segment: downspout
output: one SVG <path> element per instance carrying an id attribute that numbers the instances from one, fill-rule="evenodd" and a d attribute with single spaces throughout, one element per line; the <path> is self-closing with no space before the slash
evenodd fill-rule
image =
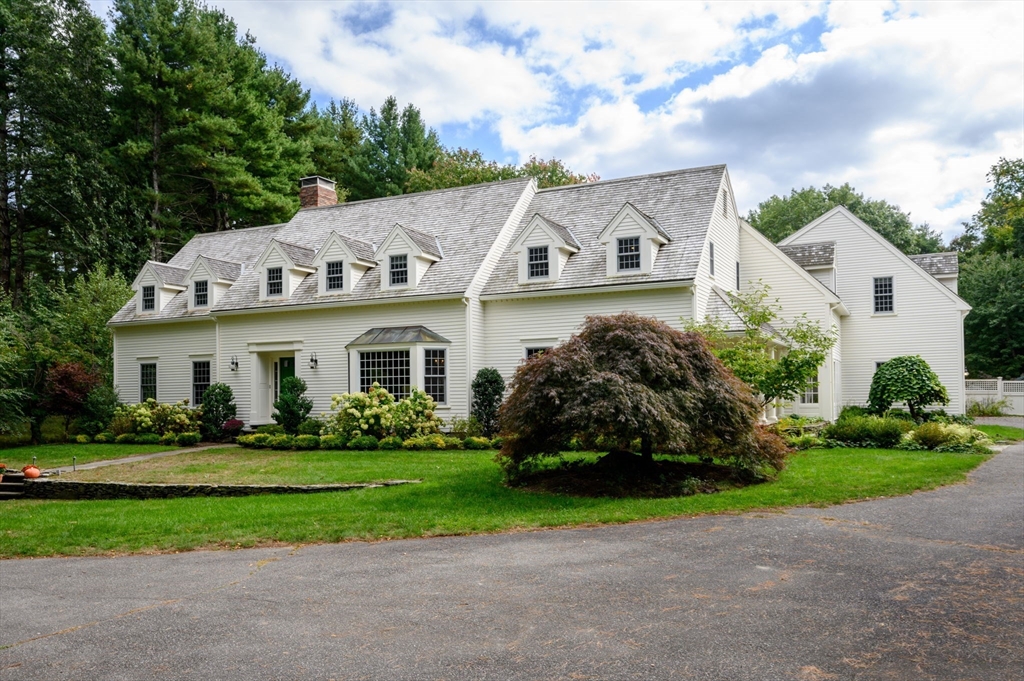
<path id="1" fill-rule="evenodd" d="M 467 408 L 466 418 L 468 418 L 471 409 L 472 397 L 472 391 L 471 386 L 472 380 L 473 358 L 473 325 L 471 303 L 470 297 L 465 296 L 461 299 L 465 306 L 466 314 L 466 345 L 467 349 L 466 366 L 467 371 L 465 388 L 467 400 L 466 404 Z"/>

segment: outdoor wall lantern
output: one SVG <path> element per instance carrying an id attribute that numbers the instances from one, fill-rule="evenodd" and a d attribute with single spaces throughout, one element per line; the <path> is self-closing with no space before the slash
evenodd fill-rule
<path id="1" fill-rule="evenodd" d="M 229 362 L 229 367 L 231 371 L 237 371 L 239 367 L 239 363 L 236 355 L 232 355 Z"/>
<path id="2" fill-rule="evenodd" d="M 310 369 L 316 369 L 318 365 L 318 361 L 317 356 L 315 352 L 310 354 L 309 365 Z"/>

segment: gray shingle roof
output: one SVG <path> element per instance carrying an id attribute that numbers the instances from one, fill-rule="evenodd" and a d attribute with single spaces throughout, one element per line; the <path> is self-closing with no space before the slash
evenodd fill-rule
<path id="1" fill-rule="evenodd" d="M 443 256 L 442 250 L 435 236 L 401 225 L 397 225 L 410 237 L 418 248 L 425 253 L 439 258 Z"/>
<path id="2" fill-rule="evenodd" d="M 667 240 L 671 241 L 671 237 L 664 229 L 656 219 L 648 215 L 632 204 L 630 204 L 648 223 L 654 229 L 663 237 Z"/>
<path id="3" fill-rule="evenodd" d="M 188 268 L 177 267 L 166 264 L 153 261 L 148 262 L 163 284 L 167 284 L 179 286 L 184 286 Z"/>
<path id="4" fill-rule="evenodd" d="M 373 244 L 343 235 L 339 235 L 340 239 L 351 252 L 358 258 L 365 261 L 374 261 L 374 249 Z"/>
<path id="5" fill-rule="evenodd" d="M 933 276 L 949 276 L 958 274 L 958 256 L 956 252 L 946 252 L 942 253 L 937 253 L 914 255 L 909 256 L 912 261 Z"/>
<path id="6" fill-rule="evenodd" d="M 321 302 L 317 297 L 317 277 L 308 275 L 288 300 L 259 301 L 260 273 L 252 266 L 260 257 L 272 238 L 310 250 L 320 249 L 333 230 L 361 244 L 381 244 L 397 223 L 432 240 L 431 251 L 443 250 L 446 257 L 430 266 L 415 290 L 380 290 L 380 267 L 370 268 L 344 300 L 382 300 L 465 293 L 489 249 L 531 180 L 515 179 L 492 183 L 300 210 L 288 223 L 198 235 L 192 239 L 169 261 L 170 265 L 188 269 L 199 255 L 247 265 L 236 281 L 211 311 L 288 307 Z M 158 315 L 148 315 L 143 319 L 186 318 L 184 295 L 180 294 Z M 113 317 L 111 323 L 124 323 L 136 320 L 136 306 L 133 298 Z M 176 306 L 179 297 L 183 305 Z"/>
<path id="7" fill-rule="evenodd" d="M 241 264 L 236 262 L 232 262 L 204 256 L 205 260 L 218 278 L 233 282 L 237 280 L 241 273 Z"/>
<path id="8" fill-rule="evenodd" d="M 518 280 L 518 262 L 510 247 L 501 257 L 483 292 L 486 296 L 526 291 L 555 290 L 645 282 L 690 280 L 695 277 L 703 244 L 726 167 L 719 165 L 630 178 L 541 190 L 537 192 L 513 238 L 513 244 L 535 215 L 539 214 L 570 229 L 581 245 L 580 252 L 570 256 L 558 281 L 519 285 Z M 598 243 L 598 236 L 627 202 L 657 221 L 658 226 L 672 240 L 660 249 L 652 273 L 607 278 L 606 247 Z"/>
<path id="9" fill-rule="evenodd" d="M 835 262 L 835 241 L 830 241 L 823 242 L 807 243 L 779 246 L 777 247 L 791 259 L 803 268 L 834 266 Z"/>
<path id="10" fill-rule="evenodd" d="M 362 334 L 347 345 L 346 347 L 362 345 L 405 343 L 425 342 L 438 343 L 449 343 L 449 340 L 423 326 L 409 326 L 407 327 L 391 327 L 373 328 Z"/>
<path id="11" fill-rule="evenodd" d="M 579 250 L 582 246 L 570 229 L 537 213 L 535 217 L 539 219 L 564 241 L 567 244 Z"/>
<path id="12" fill-rule="evenodd" d="M 314 249 L 306 247 L 276 238 L 272 240 L 285 252 L 295 265 L 305 267 L 311 266 L 315 253 Z"/>

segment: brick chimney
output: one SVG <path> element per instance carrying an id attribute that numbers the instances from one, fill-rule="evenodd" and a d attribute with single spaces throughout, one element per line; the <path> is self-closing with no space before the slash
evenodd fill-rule
<path id="1" fill-rule="evenodd" d="M 320 176 L 308 176 L 300 179 L 300 209 L 337 205 L 337 196 L 335 188 L 335 182 Z"/>

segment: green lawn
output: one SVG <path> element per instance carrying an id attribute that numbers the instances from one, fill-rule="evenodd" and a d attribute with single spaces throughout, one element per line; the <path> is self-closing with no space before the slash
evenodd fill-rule
<path id="1" fill-rule="evenodd" d="M 422 484 L 334 493 L 248 497 L 68 502 L 21 500 L 3 502 L 0 557 L 168 551 L 267 544 L 329 542 L 476 533 L 597 523 L 618 523 L 644 519 L 803 505 L 827 505 L 855 499 L 903 494 L 959 481 L 987 457 L 980 455 L 845 449 L 813 450 L 796 454 L 777 481 L 716 494 L 664 499 L 577 498 L 504 488 L 492 452 L 338 452 L 280 453 L 234 449 L 191 454 L 150 462 L 154 480 L 186 475 L 192 480 L 213 480 L 228 475 L 240 482 L 292 480 L 297 483 L 353 482 L 394 478 L 423 478 Z M 139 466 L 133 474 L 119 467 L 103 469 L 113 477 L 146 478 Z"/>
<path id="2" fill-rule="evenodd" d="M 1024 428 L 996 425 L 975 425 L 973 427 L 985 433 L 992 439 L 998 441 L 1019 441 L 1024 440 Z"/>
<path id="3" fill-rule="evenodd" d="M 77 464 L 85 464 L 93 461 L 114 459 L 148 453 L 166 451 L 181 448 L 158 445 L 76 444 L 46 444 L 32 447 L 28 446 L 0 450 L 0 461 L 12 469 L 19 469 L 32 462 L 32 457 L 36 457 L 36 465 L 43 469 L 73 465 L 72 457 L 77 457 Z"/>

